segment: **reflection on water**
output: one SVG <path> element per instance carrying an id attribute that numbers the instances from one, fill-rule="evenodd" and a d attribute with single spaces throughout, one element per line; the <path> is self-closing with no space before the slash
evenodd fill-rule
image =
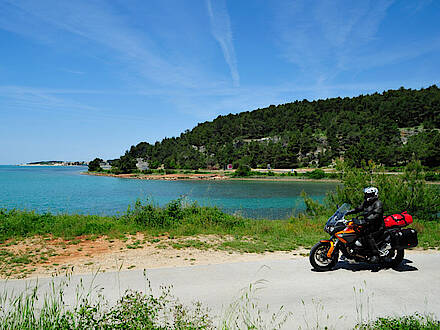
<path id="1" fill-rule="evenodd" d="M 328 191 L 335 189 L 336 183 L 244 181 L 177 181 L 139 180 L 81 175 L 81 171 L 85 171 L 86 167 L 30 167 L 0 166 L 0 207 L 36 210 L 40 212 L 44 211 L 108 215 L 112 215 L 126 211 L 128 205 L 139 199 L 145 201 L 149 200 L 158 205 L 163 205 L 172 200 L 183 197 L 189 201 L 196 201 L 201 205 L 216 206 L 229 213 L 236 213 L 247 217 L 276 219 L 285 218 L 294 213 L 304 209 L 304 204 L 300 195 L 303 190 L 314 199 L 322 200 Z"/>

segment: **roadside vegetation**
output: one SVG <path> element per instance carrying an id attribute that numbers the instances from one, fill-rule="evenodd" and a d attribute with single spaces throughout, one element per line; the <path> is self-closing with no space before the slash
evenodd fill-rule
<path id="1" fill-rule="evenodd" d="M 208 310 L 197 302 L 191 305 L 184 305 L 172 295 L 170 287 L 163 287 L 159 295 L 153 295 L 147 281 L 146 293 L 138 291 L 126 291 L 115 304 L 110 305 L 96 289 L 87 291 L 81 283 L 76 289 L 76 300 L 72 306 L 65 303 L 66 297 L 64 290 L 69 284 L 69 277 L 59 285 L 51 284 L 51 291 L 43 296 L 38 291 L 37 285 L 17 295 L 5 291 L 0 296 L 0 329 L 150 329 L 213 329 L 212 319 L 208 314 Z"/>
<path id="2" fill-rule="evenodd" d="M 91 283 L 87 290 L 82 282 L 75 287 L 75 300 L 67 304 L 68 298 L 65 292 L 70 283 L 69 274 L 58 284 L 53 281 L 49 283 L 50 290 L 43 294 L 37 284 L 27 288 L 18 294 L 4 289 L 0 294 L 0 329 L 155 329 L 159 330 L 172 329 L 213 329 L 231 330 L 246 329 L 282 329 L 291 319 L 303 324 L 306 329 L 320 329 L 337 328 L 337 324 L 329 325 L 329 317 L 323 305 L 319 302 L 312 300 L 311 303 L 302 301 L 305 311 L 288 311 L 282 306 L 274 312 L 268 306 L 263 304 L 258 293 L 263 287 L 264 280 L 257 281 L 242 289 L 237 297 L 233 299 L 220 315 L 216 315 L 200 302 L 185 304 L 173 295 L 172 287 L 161 287 L 155 295 L 144 270 L 145 289 L 141 291 L 126 290 L 114 304 L 110 304 L 98 287 Z M 356 309 L 357 319 L 363 320 L 352 329 L 369 330 L 433 330 L 439 328 L 440 322 L 431 315 L 418 313 L 396 317 L 383 317 L 372 319 L 362 314 L 363 304 L 359 299 L 352 309 Z M 306 315 L 310 313 L 315 314 L 309 325 Z"/>
<path id="3" fill-rule="evenodd" d="M 440 322 L 433 317 L 429 315 L 422 315 L 417 313 L 412 315 L 397 317 L 382 317 L 370 322 L 357 325 L 355 329 L 366 330 L 435 330 L 440 328 Z"/>

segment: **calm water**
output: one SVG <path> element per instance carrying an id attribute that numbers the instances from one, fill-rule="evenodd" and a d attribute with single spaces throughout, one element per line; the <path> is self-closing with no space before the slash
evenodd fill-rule
<path id="1" fill-rule="evenodd" d="M 87 167 L 34 167 L 0 166 L 0 208 L 13 208 L 43 211 L 108 215 L 113 215 L 126 210 L 128 206 L 138 200 L 150 200 L 159 205 L 163 205 L 182 196 L 191 201 L 198 201 L 200 205 L 217 206 L 229 213 L 239 213 L 245 216 L 256 218 L 286 218 L 293 213 L 304 209 L 304 205 L 300 196 L 301 191 L 305 191 L 313 198 L 319 200 L 323 199 L 327 191 L 335 189 L 336 183 L 288 182 L 235 181 L 175 181 L 139 180 L 89 176 L 80 174 Z"/>

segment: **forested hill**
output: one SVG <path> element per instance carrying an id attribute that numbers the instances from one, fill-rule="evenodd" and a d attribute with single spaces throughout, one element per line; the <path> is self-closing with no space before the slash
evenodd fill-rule
<path id="1" fill-rule="evenodd" d="M 166 168 L 184 168 L 193 169 L 215 167 L 223 168 L 224 164 L 233 164 L 244 163 L 253 167 L 266 167 L 268 163 L 274 168 L 292 168 L 300 166 L 314 165 L 325 166 L 340 156 L 358 166 L 362 160 L 371 160 L 389 166 L 393 166 L 405 163 L 414 153 L 426 166 L 433 167 L 440 166 L 440 89 L 434 85 L 426 89 L 414 90 L 404 88 L 350 98 L 335 98 L 313 101 L 304 100 L 225 116 L 218 116 L 215 120 L 199 124 L 191 130 L 187 130 L 178 137 L 166 138 L 152 145 L 146 142 L 142 142 L 132 147 L 113 164 L 120 170 L 126 172 L 135 168 L 136 158 L 142 158 L 148 161 L 152 169 L 164 164 Z"/>

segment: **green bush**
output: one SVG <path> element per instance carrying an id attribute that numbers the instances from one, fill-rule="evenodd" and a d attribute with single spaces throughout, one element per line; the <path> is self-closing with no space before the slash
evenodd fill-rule
<path id="1" fill-rule="evenodd" d="M 246 165 L 242 164 L 240 164 L 235 172 L 234 171 L 233 177 L 246 177 L 250 176 L 252 172 L 251 171 L 250 167 Z"/>
<path id="2" fill-rule="evenodd" d="M 428 181 L 440 181 L 440 173 L 432 172 L 427 172 L 425 175 L 425 180 Z"/>
<path id="3" fill-rule="evenodd" d="M 404 175 L 393 175 L 385 174 L 382 168 L 377 168 L 373 163 L 369 164 L 363 168 L 355 168 L 349 167 L 344 163 L 339 163 L 338 168 L 341 172 L 341 177 L 342 185 L 338 186 L 335 193 L 331 193 L 327 196 L 326 201 L 327 206 L 334 209 L 336 205 L 340 205 L 345 202 L 353 205 L 359 205 L 363 199 L 363 188 L 370 186 L 376 186 L 379 190 L 379 198 L 383 201 L 385 214 L 400 213 L 398 212 L 407 211 L 412 215 L 420 219 L 429 220 L 438 219 L 440 212 L 440 191 L 438 186 L 426 184 L 423 169 L 419 161 L 413 161 L 406 166 Z"/>
<path id="4" fill-rule="evenodd" d="M 88 167 L 88 171 L 91 172 L 101 171 L 103 169 L 100 166 L 100 164 L 103 160 L 99 158 L 95 158 L 94 160 L 90 161 Z"/>
<path id="5" fill-rule="evenodd" d="M 316 169 L 312 171 L 308 173 L 307 172 L 307 176 L 311 179 L 322 179 L 326 177 L 326 173 L 321 169 Z"/>
<path id="6" fill-rule="evenodd" d="M 72 306 L 64 303 L 65 297 L 64 289 L 70 283 L 63 283 L 58 286 L 51 282 L 52 293 L 42 295 L 38 287 L 32 288 L 10 298 L 4 292 L 0 296 L 0 302 L 8 302 L 0 311 L 0 329 L 139 329 L 213 329 L 213 319 L 208 313 L 208 309 L 203 307 L 198 301 L 190 305 L 184 305 L 171 294 L 171 288 L 162 286 L 159 295 L 153 295 L 151 289 L 146 293 L 128 290 L 124 294 L 114 305 L 110 305 L 104 298 L 100 292 L 96 291 L 97 299 L 90 299 L 95 296 L 95 288 L 87 293 L 82 286 L 77 286 L 76 295 L 83 298 Z M 41 308 L 37 308 L 37 301 L 42 300 Z"/>
<path id="7" fill-rule="evenodd" d="M 423 316 L 418 314 L 414 314 L 414 315 L 398 317 L 383 317 L 379 318 L 375 321 L 370 323 L 357 325 L 356 329 L 375 330 L 436 330 L 440 328 L 440 322 L 429 316 Z"/>

